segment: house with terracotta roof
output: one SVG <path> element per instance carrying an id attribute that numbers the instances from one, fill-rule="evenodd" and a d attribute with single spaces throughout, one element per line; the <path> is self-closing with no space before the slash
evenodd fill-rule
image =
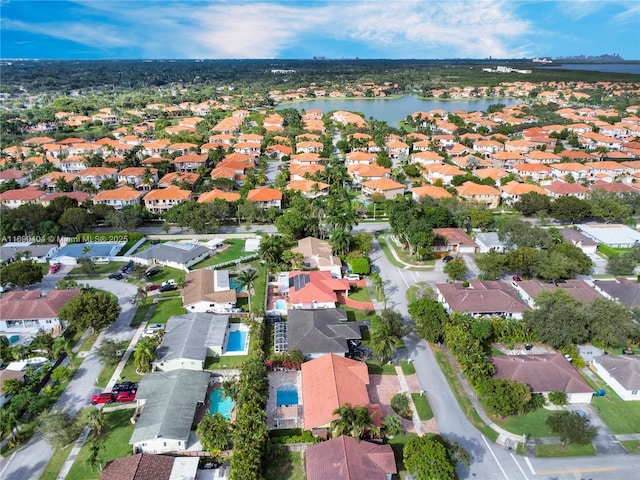
<path id="1" fill-rule="evenodd" d="M 533 278 L 533 280 L 524 280 L 511 283 L 518 293 L 519 297 L 527 303 L 533 309 L 536 305 L 535 300 L 542 291 L 554 291 L 559 288 L 568 293 L 576 300 L 587 305 L 591 304 L 594 300 L 603 297 L 593 286 L 582 280 L 574 279 L 569 279 L 563 282 L 555 284 L 541 281 Z"/>
<path id="2" fill-rule="evenodd" d="M 323 143 L 316 141 L 301 141 L 296 144 L 296 153 L 321 153 L 324 147 Z"/>
<path id="3" fill-rule="evenodd" d="M 259 208 L 275 208 L 280 209 L 282 200 L 282 192 L 278 189 L 262 187 L 264 188 L 251 189 L 247 195 L 247 200 L 255 203 Z"/>
<path id="4" fill-rule="evenodd" d="M 456 188 L 459 196 L 467 200 L 469 200 L 485 206 L 490 209 L 496 208 L 499 206 L 500 198 L 500 191 L 496 188 L 491 186 L 478 184 L 468 181 Z"/>
<path id="5" fill-rule="evenodd" d="M 16 181 L 21 188 L 29 181 L 30 176 L 29 172 L 12 168 L 0 171 L 0 185 L 11 180 Z"/>
<path id="6" fill-rule="evenodd" d="M 215 189 L 210 191 L 202 193 L 198 198 L 197 203 L 206 203 L 213 202 L 216 200 L 222 200 L 229 203 L 239 201 L 242 195 L 238 192 L 229 192 L 218 189 Z"/>
<path id="7" fill-rule="evenodd" d="M 499 181 L 500 179 L 509 175 L 508 172 L 500 168 L 495 168 L 492 167 L 488 168 L 482 168 L 473 170 L 473 175 L 478 178 L 482 180 L 489 178 L 493 180 L 495 185 L 498 186 L 500 182 Z"/>
<path id="8" fill-rule="evenodd" d="M 547 193 L 543 188 L 533 184 L 521 183 L 516 181 L 512 181 L 499 187 L 500 191 L 500 195 L 503 203 L 507 205 L 512 205 L 520 200 L 522 195 L 526 194 L 535 193 L 542 195 L 546 195 Z"/>
<path id="9" fill-rule="evenodd" d="M 8 208 L 16 208 L 22 205 L 33 203 L 38 203 L 45 194 L 46 192 L 32 186 L 26 187 L 26 188 L 10 190 L 0 193 L 0 204 L 5 206 Z"/>
<path id="10" fill-rule="evenodd" d="M 587 152 L 579 150 L 564 150 L 558 154 L 563 160 L 571 162 L 587 162 L 596 160 L 596 157 Z"/>
<path id="11" fill-rule="evenodd" d="M 46 207 L 50 205 L 53 200 L 60 197 L 67 197 L 72 199 L 76 201 L 79 206 L 91 198 L 91 194 L 85 192 L 77 191 L 72 192 L 49 192 L 42 196 L 39 201 L 42 206 Z"/>
<path id="12" fill-rule="evenodd" d="M 475 317 L 496 316 L 507 318 L 522 319 L 523 312 L 530 309 L 526 303 L 518 297 L 517 292 L 502 281 L 486 281 L 470 278 L 468 287 L 464 287 L 462 283 L 435 284 L 435 289 L 438 300 L 448 313 L 456 312 L 469 313 Z"/>
<path id="13" fill-rule="evenodd" d="M 501 143 L 494 140 L 479 140 L 473 143 L 473 151 L 481 153 L 487 156 L 491 155 L 491 154 L 499 151 L 504 150 L 504 145 Z"/>
<path id="14" fill-rule="evenodd" d="M 529 163 L 518 165 L 514 165 L 512 172 L 520 177 L 523 181 L 530 180 L 538 182 L 551 178 L 551 168 L 547 165 L 543 164 Z"/>
<path id="15" fill-rule="evenodd" d="M 589 195 L 589 190 L 588 188 L 576 183 L 570 183 L 558 180 L 556 180 L 543 187 L 547 193 L 547 195 L 555 199 L 564 196 L 574 196 L 581 199 L 585 199 Z"/>
<path id="16" fill-rule="evenodd" d="M 592 368 L 618 395 L 623 401 L 640 401 L 640 358 L 635 355 L 605 355 L 593 357 Z"/>
<path id="17" fill-rule="evenodd" d="M 590 168 L 589 173 L 591 177 L 596 177 L 602 180 L 613 181 L 625 174 L 626 168 L 618 162 L 612 161 L 598 161 L 596 162 L 587 162 L 583 165 Z"/>
<path id="18" fill-rule="evenodd" d="M 308 237 L 298 240 L 298 245 L 290 250 L 294 253 L 301 253 L 305 267 L 305 269 L 325 271 L 330 271 L 335 278 L 340 278 L 342 275 L 342 262 L 339 257 L 333 254 L 333 250 L 329 242 L 312 237 Z"/>
<path id="19" fill-rule="evenodd" d="M 116 168 L 102 167 L 89 167 L 79 172 L 78 175 L 79 181 L 85 183 L 90 183 L 98 188 L 102 182 L 108 179 L 112 179 L 117 182 L 117 174 L 118 170 Z"/>
<path id="20" fill-rule="evenodd" d="M 199 167 L 206 168 L 208 165 L 208 155 L 204 154 L 200 155 L 193 152 L 189 152 L 178 157 L 173 160 L 173 164 L 178 172 L 193 172 L 197 171 Z"/>
<path id="21" fill-rule="evenodd" d="M 259 158 L 261 151 L 261 144 L 253 142 L 239 142 L 239 141 L 234 144 L 233 148 L 234 152 L 239 153 L 245 155 L 249 155 L 255 158 Z"/>
<path id="22" fill-rule="evenodd" d="M 541 164 L 548 165 L 554 163 L 558 163 L 562 161 L 562 157 L 559 156 L 550 151 L 533 150 L 523 155 L 527 164 Z"/>
<path id="23" fill-rule="evenodd" d="M 276 158 L 280 160 L 287 156 L 291 155 L 293 151 L 292 147 L 285 145 L 280 144 L 276 144 L 270 146 L 265 149 L 265 155 L 270 158 Z"/>
<path id="24" fill-rule="evenodd" d="M 347 166 L 347 172 L 351 175 L 354 185 L 359 185 L 364 182 L 384 179 L 389 177 L 392 171 L 388 168 L 379 166 L 376 162 L 371 164 L 353 164 Z"/>
<path id="25" fill-rule="evenodd" d="M 199 457 L 175 457 L 163 455 L 143 454 L 135 454 L 113 460 L 108 462 L 100 474 L 100 480 L 171 480 L 177 478 L 185 480 L 195 480 L 197 476 Z"/>
<path id="26" fill-rule="evenodd" d="M 414 200 L 418 200 L 423 197 L 428 197 L 436 199 L 446 198 L 450 198 L 453 196 L 445 188 L 437 186 L 427 185 L 417 187 L 412 187 L 412 197 Z"/>
<path id="27" fill-rule="evenodd" d="M 300 180 L 305 179 L 325 170 L 326 167 L 324 165 L 314 164 L 300 165 L 302 164 L 290 164 L 289 169 L 290 180 Z"/>
<path id="28" fill-rule="evenodd" d="M 370 401 L 367 386 L 370 382 L 366 363 L 353 360 L 334 354 L 328 354 L 302 364 L 301 370 L 302 380 L 302 391 L 304 415 L 304 430 L 310 430 L 314 436 L 324 436 L 328 434 L 331 421 L 338 417 L 333 411 L 347 403 L 353 406 L 361 406 L 366 407 L 375 412 L 374 423 L 381 422 L 381 410 L 379 405 L 373 406 Z"/>
<path id="29" fill-rule="evenodd" d="M 553 354 L 521 355 L 509 355 L 491 356 L 490 360 L 496 369 L 493 379 L 508 379 L 529 385 L 532 393 L 542 394 L 547 398 L 549 393 L 558 391 L 567 393 L 567 404 L 590 404 L 594 391 L 584 379 L 575 367 L 560 353 Z"/>
<path id="30" fill-rule="evenodd" d="M 290 163 L 292 166 L 297 164 L 298 165 L 321 164 L 323 160 L 318 153 L 310 152 L 304 152 L 306 153 L 295 154 L 291 155 L 290 159 Z"/>
<path id="31" fill-rule="evenodd" d="M 362 183 L 362 190 L 363 194 L 370 196 L 376 193 L 384 194 L 385 199 L 394 199 L 396 196 L 404 194 L 405 187 L 403 184 L 387 178 L 384 178 L 376 180 L 372 180 Z"/>
<path id="32" fill-rule="evenodd" d="M 118 188 L 110 190 L 104 190 L 95 195 L 92 200 L 93 200 L 94 204 L 103 204 L 112 206 L 114 209 L 119 210 L 127 206 L 131 206 L 140 205 L 141 200 L 145 193 L 144 191 L 137 190 L 127 185 Z"/>
<path id="33" fill-rule="evenodd" d="M 361 164 L 367 165 L 376 162 L 378 156 L 374 153 L 370 153 L 361 151 L 354 151 L 348 152 L 345 156 L 345 165 L 347 166 Z"/>
<path id="34" fill-rule="evenodd" d="M 433 233 L 437 236 L 432 247 L 434 251 L 452 253 L 475 253 L 477 250 L 477 245 L 463 229 L 459 228 L 434 228 Z"/>
<path id="35" fill-rule="evenodd" d="M 296 271 L 289 272 L 287 277 L 283 277 L 280 281 L 280 290 L 286 297 L 290 308 L 297 309 L 311 309 L 334 308 L 340 303 L 344 302 L 350 288 L 349 280 L 339 278 L 333 278 L 332 272 L 328 270 L 322 271 L 317 271 L 313 270 L 304 272 Z"/>
<path id="36" fill-rule="evenodd" d="M 79 294 L 81 290 L 52 290 L 47 293 L 40 290 L 25 291 L 17 290 L 4 293 L 0 299 L 0 332 L 8 337 L 15 334 L 35 334 L 41 331 L 56 334 L 63 330 L 58 314 L 61 308 L 70 300 Z"/>
<path id="37" fill-rule="evenodd" d="M 221 270 L 199 269 L 186 273 L 184 285 L 182 292 L 183 304 L 187 312 L 230 313 L 236 305 L 237 299 L 237 293 L 235 289 L 231 287 L 229 274 L 229 270 Z"/>
<path id="38" fill-rule="evenodd" d="M 56 158 L 53 163 L 54 167 L 65 173 L 73 173 L 77 174 L 86 169 L 87 167 L 87 162 L 85 158 L 86 157 L 73 155 L 62 158 Z"/>
<path id="39" fill-rule="evenodd" d="M 462 170 L 456 166 L 442 163 L 440 164 L 423 164 L 421 165 L 424 171 L 425 178 L 431 183 L 441 182 L 444 185 L 451 185 L 454 177 L 457 176 L 465 175 L 466 171 Z"/>
<path id="40" fill-rule="evenodd" d="M 137 189 L 144 190 L 150 190 L 152 186 L 158 182 L 158 171 L 156 168 L 142 167 L 127 167 L 118 172 L 117 177 L 118 183 L 132 186 Z"/>
<path id="41" fill-rule="evenodd" d="M 358 441 L 351 437 L 345 435 L 311 446 L 305 451 L 306 480 L 390 480 L 397 472 L 393 450 L 390 445 L 383 445 L 362 440 Z"/>
<path id="42" fill-rule="evenodd" d="M 164 189 L 171 186 L 180 185 L 185 183 L 194 187 L 198 182 L 201 176 L 197 173 L 189 172 L 169 172 L 157 181 L 157 188 Z"/>
<path id="43" fill-rule="evenodd" d="M 515 165 L 524 164 L 526 161 L 525 157 L 520 153 L 516 152 L 499 151 L 494 153 L 490 154 L 488 158 L 494 167 L 503 169 L 509 171 L 511 171 Z"/>
<path id="44" fill-rule="evenodd" d="M 167 188 L 149 191 L 144 197 L 144 203 L 145 207 L 149 212 L 157 214 L 162 214 L 174 206 L 185 201 L 189 201 L 192 200 L 192 192 L 189 190 L 184 190 L 179 187 L 174 185 L 167 186 Z"/>
<path id="45" fill-rule="evenodd" d="M 304 180 L 293 180 L 288 183 L 286 187 L 287 191 L 288 190 L 300 191 L 305 198 L 316 198 L 324 195 L 328 195 L 329 189 L 329 185 L 325 183 L 316 181 L 303 179 Z"/>

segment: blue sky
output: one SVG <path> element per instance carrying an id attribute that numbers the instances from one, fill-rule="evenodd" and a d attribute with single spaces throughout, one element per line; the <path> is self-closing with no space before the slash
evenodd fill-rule
<path id="1" fill-rule="evenodd" d="M 640 59 L 640 0 L 614 0 L 332 0 L 284 1 L 268 0 L 230 1 L 166 0 L 85 0 L 67 1 L 45 0 L 0 0 L 0 57 L 5 58 L 135 59 L 310 58 L 317 55 L 332 58 L 412 58 L 425 59 L 448 58 L 514 58 L 544 56 L 596 55 L 619 53 L 625 60 Z"/>

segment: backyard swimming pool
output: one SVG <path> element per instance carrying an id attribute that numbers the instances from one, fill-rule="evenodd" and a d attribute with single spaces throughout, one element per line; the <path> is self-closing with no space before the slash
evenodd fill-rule
<path id="1" fill-rule="evenodd" d="M 276 395 L 276 406 L 291 405 L 298 405 L 298 392 L 295 386 L 290 383 L 286 383 L 277 388 Z"/>
<path id="2" fill-rule="evenodd" d="M 231 416 L 231 413 L 234 407 L 234 402 L 229 398 L 223 398 L 222 389 L 220 388 L 216 388 L 211 392 L 210 399 L 210 412 L 212 415 L 217 412 L 223 415 L 225 419 L 229 420 Z"/>
<path id="3" fill-rule="evenodd" d="M 248 326 L 245 324 L 232 324 L 230 326 L 224 351 L 224 355 L 242 355 L 248 353 Z"/>
<path id="4" fill-rule="evenodd" d="M 243 285 L 238 282 L 233 278 L 230 278 L 230 288 L 236 290 L 236 292 L 241 292 L 246 290 L 246 286 Z"/>
<path id="5" fill-rule="evenodd" d="M 282 299 L 279 299 L 275 301 L 274 305 L 275 309 L 280 310 L 286 310 L 287 308 L 287 303 L 286 301 Z"/>

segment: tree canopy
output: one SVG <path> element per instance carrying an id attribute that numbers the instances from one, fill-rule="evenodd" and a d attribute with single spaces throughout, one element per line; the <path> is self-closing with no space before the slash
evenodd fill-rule
<path id="1" fill-rule="evenodd" d="M 23 289 L 28 286 L 42 281 L 43 275 L 42 267 L 31 260 L 14 262 L 6 265 L 0 269 L 0 284 L 5 285 L 9 284 Z"/>
<path id="2" fill-rule="evenodd" d="M 68 301 L 59 312 L 59 318 L 67 322 L 69 326 L 76 331 L 91 328 L 95 331 L 103 329 L 115 321 L 121 312 L 121 308 L 118 303 L 117 298 L 107 292 L 96 290 L 87 290 Z"/>

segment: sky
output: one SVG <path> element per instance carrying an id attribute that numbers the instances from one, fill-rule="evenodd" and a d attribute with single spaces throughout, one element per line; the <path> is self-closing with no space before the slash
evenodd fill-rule
<path id="1" fill-rule="evenodd" d="M 376 59 L 509 58 L 557 57 L 579 55 L 619 54 L 626 60 L 640 60 L 640 0 L 257 0 L 82 0 L 68 1 L 46 0 L 0 0 L 0 58 L 77 59 L 302 59 L 315 57 Z"/>

